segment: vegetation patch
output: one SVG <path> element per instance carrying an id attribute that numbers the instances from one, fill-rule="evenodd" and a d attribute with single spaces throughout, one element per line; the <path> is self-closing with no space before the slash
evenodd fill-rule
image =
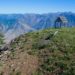
<path id="1" fill-rule="evenodd" d="M 31 32 L 21 36 L 17 38 L 12 42 L 11 42 L 10 46 L 11 48 L 10 52 L 11 51 L 9 55 L 9 58 L 7 58 L 7 61 L 4 62 L 6 63 L 9 65 L 10 64 L 10 65 L 14 62 L 14 65 L 10 67 L 12 68 L 15 68 L 15 71 L 17 68 L 17 71 L 14 72 L 19 72 L 15 74 L 18 75 L 75 75 L 75 28 L 61 28 L 59 29 L 49 29 L 43 30 L 36 32 Z M 57 30 L 59 32 L 55 35 L 54 35 Z M 11 63 L 8 64 L 9 61 L 11 62 Z M 12 56 L 12 59 L 9 59 L 11 58 Z M 10 68 L 8 69 L 12 70 Z M 2 71 L 3 72 L 6 70 Z M 15 67 L 14 66 L 15 64 Z M 20 68 L 22 69 L 19 69 Z M 9 73 L 9 70 L 8 71 Z"/>

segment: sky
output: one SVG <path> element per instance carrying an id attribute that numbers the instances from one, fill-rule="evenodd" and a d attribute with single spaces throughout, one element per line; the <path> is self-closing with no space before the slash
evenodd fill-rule
<path id="1" fill-rule="evenodd" d="M 57 12 L 75 12 L 75 0 L 0 0 L 0 13 L 3 13 L 1 14 L 6 13 L 8 14 L 9 13 L 41 13 L 39 14 L 44 13 Z"/>

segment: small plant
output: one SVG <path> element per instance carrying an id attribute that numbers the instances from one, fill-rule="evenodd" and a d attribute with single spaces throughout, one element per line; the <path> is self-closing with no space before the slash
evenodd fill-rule
<path id="1" fill-rule="evenodd" d="M 19 71 L 15 73 L 17 74 L 15 75 L 21 75 L 21 72 Z"/>

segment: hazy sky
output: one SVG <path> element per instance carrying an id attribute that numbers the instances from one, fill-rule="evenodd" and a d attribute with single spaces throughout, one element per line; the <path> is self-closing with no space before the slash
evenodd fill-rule
<path id="1" fill-rule="evenodd" d="M 67 11 L 68 13 L 68 11 L 75 12 L 75 0 L 0 0 L 0 13 L 43 13 L 56 12 L 63 12 Z"/>

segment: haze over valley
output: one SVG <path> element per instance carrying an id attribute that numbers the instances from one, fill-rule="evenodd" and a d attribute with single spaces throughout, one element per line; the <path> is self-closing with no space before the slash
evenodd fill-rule
<path id="1" fill-rule="evenodd" d="M 75 13 L 67 12 L 63 12 L 65 13 L 56 13 L 42 14 L 0 14 L 0 30 L 4 35 L 6 43 L 7 42 L 8 42 L 22 34 L 24 34 L 28 32 L 33 31 L 40 30 L 48 28 L 54 28 L 54 24 L 57 17 L 60 16 L 65 16 L 67 18 L 68 22 L 67 28 L 68 27 L 74 27 L 75 25 Z"/>

